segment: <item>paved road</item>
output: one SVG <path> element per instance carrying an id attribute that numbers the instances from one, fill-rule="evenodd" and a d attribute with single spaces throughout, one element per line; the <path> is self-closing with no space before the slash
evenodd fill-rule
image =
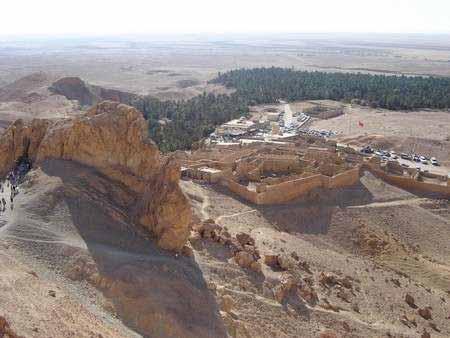
<path id="1" fill-rule="evenodd" d="M 285 127 L 288 127 L 292 125 L 293 119 L 293 113 L 291 109 L 289 104 L 285 104 L 284 109 L 284 115 L 283 115 Z"/>

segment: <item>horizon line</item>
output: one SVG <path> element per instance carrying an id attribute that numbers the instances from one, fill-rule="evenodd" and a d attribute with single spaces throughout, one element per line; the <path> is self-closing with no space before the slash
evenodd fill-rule
<path id="1" fill-rule="evenodd" d="M 417 36 L 435 36 L 439 35 L 443 36 L 450 35 L 450 31 L 422 32 L 385 32 L 363 31 L 353 32 L 355 31 L 291 31 L 258 31 L 214 32 L 137 32 L 97 33 L 93 32 L 89 33 L 79 33 L 75 32 L 71 33 L 34 33 L 0 34 L 0 38 L 19 38 L 23 39 L 44 38 L 90 38 L 94 37 L 98 38 L 103 37 L 157 37 L 176 37 L 213 36 L 253 36 L 276 35 L 309 35 L 313 36 L 324 35 L 378 35 Z"/>

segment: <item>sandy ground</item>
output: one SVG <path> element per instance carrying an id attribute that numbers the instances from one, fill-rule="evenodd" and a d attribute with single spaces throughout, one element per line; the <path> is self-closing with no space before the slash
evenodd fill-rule
<path id="1" fill-rule="evenodd" d="M 419 337 L 423 329 L 430 331 L 429 322 L 421 318 L 404 301 L 405 293 L 411 293 L 419 304 L 430 304 L 436 312 L 435 320 L 441 332 L 432 332 L 431 337 L 446 337 L 450 335 L 449 312 L 449 252 L 450 218 L 429 210 L 436 202 L 416 196 L 397 188 L 390 186 L 368 174 L 362 180 L 362 184 L 349 190 L 330 193 L 319 203 L 306 204 L 299 201 L 288 205 L 255 207 L 216 187 L 198 185 L 189 181 L 182 182 L 183 188 L 192 196 L 196 196 L 196 208 L 199 216 L 205 215 L 214 219 L 233 234 L 243 231 L 251 234 L 256 240 L 258 248 L 262 254 L 290 254 L 294 252 L 309 264 L 313 273 L 298 272 L 303 277 L 311 277 L 321 300 L 325 298 L 344 309 L 338 313 L 327 311 L 319 306 L 286 304 L 282 306 L 272 301 L 264 292 L 263 282 L 255 274 L 230 263 L 230 258 L 220 245 L 205 241 L 195 252 L 197 260 L 206 277 L 214 281 L 221 293 L 229 295 L 234 299 L 236 312 L 252 336 L 259 337 L 318 337 L 323 330 L 330 329 L 343 337 Z M 333 290 L 320 287 L 316 282 L 320 272 L 331 272 L 356 278 L 360 292 L 353 292 L 350 300 L 344 302 Z M 364 236 L 375 234 L 383 238 L 387 244 L 383 250 L 372 252 L 359 239 Z M 418 327 L 408 328 L 399 320 L 404 314 L 415 317 Z M 266 280 L 276 279 L 280 273 L 265 266 L 263 272 Z M 449 202 L 443 202 L 439 209 L 449 210 Z M 343 329 L 344 321 L 350 326 L 350 331 Z M 353 311 L 356 303 L 359 312 Z"/>
<path id="2" fill-rule="evenodd" d="M 450 167 L 450 111 L 437 111 L 427 110 L 406 112 L 377 109 L 355 105 L 346 105 L 344 115 L 324 120 L 314 119 L 310 126 L 314 129 L 324 129 L 336 131 L 337 135 L 334 139 L 338 142 L 359 147 L 369 145 L 377 149 L 393 150 L 398 152 L 413 153 L 437 158 L 440 163 L 447 167 Z M 301 107 L 309 102 L 298 103 Z M 358 122 L 363 123 L 361 127 Z M 411 162 L 411 166 L 415 165 Z"/>
<path id="3" fill-rule="evenodd" d="M 49 161 L 41 168 L 29 173 L 26 181 L 19 187 L 20 191 L 14 202 L 14 209 L 1 216 L 3 223 L 0 229 L 0 260 L 2 268 L 0 295 L 0 315 L 4 316 L 17 333 L 29 337 L 225 337 L 225 328 L 219 316 L 218 307 L 196 262 L 187 257 L 181 257 L 158 250 L 144 232 L 134 226 L 127 216 L 127 203 L 133 203 L 133 198 L 127 190 L 110 182 L 93 170 L 70 162 L 58 161 Z M 117 204 L 110 196 L 120 196 L 124 204 Z"/>
<path id="4" fill-rule="evenodd" d="M 360 185 L 344 190 L 328 192 L 318 201 L 308 203 L 299 201 L 279 206 L 254 207 L 217 187 L 182 180 L 182 187 L 189 197 L 199 219 L 212 218 L 231 233 L 246 232 L 255 238 L 260 254 L 296 255 L 309 265 L 309 272 L 294 264 L 288 271 L 297 278 L 310 281 L 319 298 L 317 304 L 309 304 L 290 297 L 282 303 L 276 302 L 270 289 L 283 273 L 264 265 L 261 274 L 239 267 L 233 260 L 230 251 L 221 244 L 205 239 L 192 242 L 194 257 L 183 257 L 159 251 L 148 237 L 127 218 L 127 207 L 134 199 L 127 190 L 110 182 L 90 168 L 65 161 L 47 161 L 42 167 L 29 173 L 14 201 L 14 206 L 0 215 L 0 262 L 2 267 L 0 295 L 0 312 L 18 334 L 30 337 L 226 337 L 227 328 L 238 337 L 317 337 L 327 328 L 342 337 L 407 337 L 418 337 L 425 328 L 434 337 L 448 337 L 450 333 L 449 317 L 450 245 L 450 206 L 448 201 L 432 201 L 390 186 L 369 175 L 364 176 Z M 324 287 L 319 281 L 321 272 L 351 277 L 352 289 L 346 291 L 339 287 Z M 418 307 L 431 306 L 432 320 L 424 319 L 403 300 L 406 294 L 412 294 Z M 218 312 L 225 298 L 232 300 L 232 319 Z M 401 322 L 405 314 L 414 320 L 416 326 L 407 326 Z M 326 301 L 339 310 L 325 308 Z M 372 247 L 371 240 L 384 245 Z"/>
<path id="5" fill-rule="evenodd" d="M 353 105 L 347 105 L 344 115 L 325 120 L 316 120 L 311 127 L 318 129 L 327 129 L 336 131 L 339 136 L 350 137 L 360 135 L 366 135 L 375 134 L 384 136 L 411 137 L 428 139 L 433 140 L 444 140 L 450 137 L 450 112 L 442 111 L 414 111 L 408 112 L 390 111 L 379 109 L 375 109 Z M 359 126 L 359 122 L 363 122 L 363 126 Z"/>
<path id="6" fill-rule="evenodd" d="M 207 91 L 218 90 L 207 85 L 206 81 L 216 76 L 217 72 L 233 69 L 267 66 L 293 67 L 297 69 L 348 72 L 360 72 L 398 74 L 431 74 L 445 76 L 450 75 L 450 56 L 448 39 L 444 36 L 417 36 L 361 35 L 351 36 L 332 34 L 267 34 L 263 35 L 209 36 L 153 37 L 112 37 L 99 39 L 44 41 L 3 41 L 0 50 L 0 86 L 37 71 L 52 72 L 59 77 L 68 76 L 78 76 L 90 83 L 142 94 L 150 94 L 163 98 L 186 98 Z M 185 87 L 187 83 L 182 80 L 190 80 L 192 85 Z"/>

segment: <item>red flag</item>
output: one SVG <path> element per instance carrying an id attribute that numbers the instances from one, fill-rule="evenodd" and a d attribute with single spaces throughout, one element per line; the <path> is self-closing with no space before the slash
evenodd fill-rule
<path id="1" fill-rule="evenodd" d="M 363 122 L 359 121 L 358 122 L 358 126 L 360 127 L 364 127 L 364 126 Z"/>

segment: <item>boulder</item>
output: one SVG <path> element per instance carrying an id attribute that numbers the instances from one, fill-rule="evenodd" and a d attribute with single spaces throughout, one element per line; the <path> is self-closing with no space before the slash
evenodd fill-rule
<path id="1" fill-rule="evenodd" d="M 255 261 L 251 263 L 250 268 L 252 270 L 255 272 L 260 273 L 262 272 L 262 266 L 260 262 L 259 261 Z"/>
<path id="2" fill-rule="evenodd" d="M 278 302 L 282 303 L 287 296 L 290 292 L 296 290 L 298 285 L 294 277 L 289 273 L 284 273 L 280 276 L 279 281 L 279 283 L 274 287 L 273 291 L 275 298 Z"/>
<path id="3" fill-rule="evenodd" d="M 432 315 L 430 307 L 426 307 L 424 308 L 419 308 L 418 313 L 420 316 L 427 320 L 428 320 L 432 319 Z"/>
<path id="4" fill-rule="evenodd" d="M 417 306 L 416 306 L 414 297 L 409 294 L 406 294 L 405 297 L 405 302 L 412 308 L 417 308 Z"/>
<path id="5" fill-rule="evenodd" d="M 238 265 L 244 268 L 250 268 L 251 264 L 256 261 L 255 260 L 254 257 L 249 253 L 245 251 L 241 251 L 237 252 L 234 258 L 235 260 Z"/>
<path id="6" fill-rule="evenodd" d="M 255 246 L 249 245 L 245 245 L 243 249 L 247 252 L 251 254 L 254 258 L 256 260 L 258 260 L 260 257 L 259 251 L 257 250 Z"/>
<path id="7" fill-rule="evenodd" d="M 282 255 L 278 256 L 278 263 L 281 269 L 286 271 L 287 270 L 292 270 L 296 264 L 295 265 L 295 261 L 292 258 L 287 255 Z"/>
<path id="8" fill-rule="evenodd" d="M 431 334 L 424 328 L 422 334 L 421 333 L 421 338 L 431 338 Z"/>
<path id="9" fill-rule="evenodd" d="M 190 246 L 186 245 L 184 245 L 181 250 L 181 254 L 184 256 L 189 257 L 194 257 L 194 253 L 192 248 Z"/>
<path id="10" fill-rule="evenodd" d="M 309 305 L 315 305 L 318 301 L 318 296 L 317 294 L 311 286 L 307 284 L 298 287 L 297 291 L 300 297 L 306 301 Z"/>
<path id="11" fill-rule="evenodd" d="M 280 267 L 278 261 L 278 255 L 274 255 L 270 254 L 268 255 L 264 255 L 264 263 L 270 267 L 272 268 L 279 269 Z"/>
<path id="12" fill-rule="evenodd" d="M 319 278 L 319 284 L 320 282 L 323 286 L 330 287 L 339 284 L 338 278 L 334 275 L 335 274 L 321 272 Z"/>
<path id="13" fill-rule="evenodd" d="M 212 220 L 207 220 L 203 221 L 201 225 L 197 229 L 197 230 L 203 238 L 210 239 L 215 239 L 220 231 L 221 231 L 221 226 L 217 224 Z"/>
<path id="14" fill-rule="evenodd" d="M 249 234 L 241 232 L 236 235 L 236 238 L 238 241 L 242 246 L 249 245 L 253 246 L 255 245 L 255 241 Z"/>

